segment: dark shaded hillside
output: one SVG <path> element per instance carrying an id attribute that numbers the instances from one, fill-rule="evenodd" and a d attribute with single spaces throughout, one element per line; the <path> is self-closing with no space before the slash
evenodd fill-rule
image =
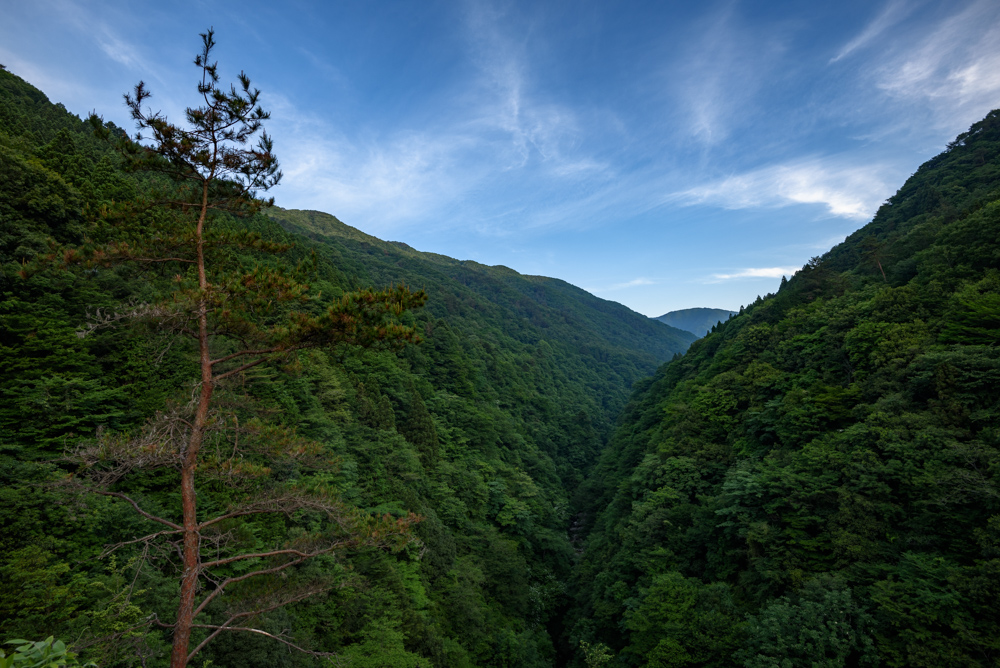
<path id="1" fill-rule="evenodd" d="M 632 384 L 694 339 L 561 282 L 415 252 L 365 235 L 320 214 L 275 210 L 288 232 L 268 217 L 217 220 L 218 224 L 293 246 L 280 262 L 289 270 L 315 255 L 311 291 L 328 299 L 360 286 L 405 282 L 430 292 L 428 307 L 401 317 L 421 330 L 424 342 L 397 352 L 346 347 L 306 352 L 288 366 L 251 371 L 218 392 L 220 407 L 234 420 L 286 427 L 319 444 L 325 459 L 339 463 L 334 472 L 277 466 L 267 475 L 326 486 L 364 514 L 403 517 L 409 510 L 422 515 L 413 543 L 396 553 L 367 550 L 338 554 L 288 577 L 322 577 L 327 593 L 266 615 L 256 623 L 319 651 L 337 652 L 355 665 L 429 666 L 551 666 L 574 553 L 567 536 L 575 490 L 595 460 Z M 87 331 L 97 309 L 111 314 L 168 295 L 179 268 L 165 265 L 61 268 L 55 262 L 21 277 L 22 265 L 59 244 L 74 248 L 93 236 L 114 240 L 117 227 L 107 212 L 148 192 L 152 181 L 122 171 L 118 156 L 79 121 L 15 75 L 0 70 L 0 451 L 0 638 L 54 636 L 86 643 L 103 634 L 119 643 L 91 645 L 86 651 L 105 668 L 136 663 L 131 642 L 146 646 L 145 666 L 164 665 L 167 632 L 156 627 L 128 636 L 120 632 L 155 616 L 167 620 L 176 601 L 176 571 L 165 555 L 146 563 L 138 544 L 118 551 L 113 559 L 98 559 L 105 544 L 132 540 L 150 527 L 116 498 L 70 498 L 50 486 L 70 472 L 62 455 L 98 433 L 134 433 L 156 411 L 188 401 L 196 381 L 195 347 L 139 322 Z M 310 666 L 320 660 L 285 650 L 268 639 L 244 635 L 219 637 L 198 657 L 218 666 Z M 310 529 L 309 515 L 254 518 L 231 537 L 252 545 L 283 545 Z M 133 476 L 128 492 L 169 514 L 179 502 L 170 473 Z M 223 505 L 227 490 L 203 485 L 199 503 Z M 277 260 L 250 249 L 232 251 L 245 266 Z M 222 605 L 207 612 L 209 622 L 226 619 Z"/>
<path id="2" fill-rule="evenodd" d="M 674 327 L 679 328 L 694 334 L 699 337 L 705 336 L 717 323 L 726 321 L 737 312 L 722 309 L 700 308 L 690 308 L 667 313 L 654 319 Z"/>
<path id="3" fill-rule="evenodd" d="M 870 223 L 826 254 L 811 261 L 776 293 L 747 308 L 639 386 L 592 478 L 596 519 L 578 575 L 580 588 L 574 638 L 610 644 L 620 666 L 776 666 L 780 665 L 997 666 L 1000 656 L 1000 396 L 1000 111 L 994 111 L 916 172 Z"/>

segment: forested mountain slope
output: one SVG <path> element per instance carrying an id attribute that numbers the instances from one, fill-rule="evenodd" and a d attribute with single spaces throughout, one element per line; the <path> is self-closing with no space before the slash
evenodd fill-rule
<path id="1" fill-rule="evenodd" d="M 282 263 L 316 262 L 310 277 L 312 291 L 332 298 L 357 287 L 402 282 L 429 292 L 427 307 L 401 316 L 422 333 L 423 343 L 397 351 L 351 347 L 301 353 L 296 364 L 250 371 L 219 392 L 221 409 L 234 420 L 291 428 L 320 445 L 325 458 L 339 463 L 335 470 L 313 473 L 293 467 L 269 470 L 268 475 L 322 485 L 365 514 L 404 517 L 411 511 L 420 515 L 413 541 L 397 553 L 369 549 L 339 553 L 289 573 L 290 582 L 313 576 L 325 582 L 326 593 L 268 613 L 254 622 L 304 647 L 338 654 L 360 666 L 553 666 L 574 552 L 567 535 L 575 490 L 594 462 L 632 384 L 695 339 L 561 282 L 421 253 L 364 235 L 321 213 L 274 210 L 272 216 L 221 222 L 291 246 Z M 168 290 L 176 270 L 161 265 L 60 268 L 57 261 L 25 273 L 23 266 L 58 245 L 85 245 L 92 234 L 115 238 L 106 212 L 147 192 L 156 178 L 124 173 L 117 155 L 79 120 L 12 73 L 0 71 L 0 477 L 0 638 L 55 636 L 75 641 L 104 667 L 135 664 L 138 646 L 150 667 L 164 663 L 166 632 L 148 620 L 167 619 L 177 600 L 177 574 L 168 554 L 148 554 L 138 542 L 100 560 L 104 545 L 135 539 L 150 527 L 116 498 L 68 496 L 52 485 L 74 470 L 62 457 L 97 434 L 133 434 L 155 413 L 187 401 L 197 381 L 196 349 L 155 328 L 127 324 L 88 331 L 96 315 L 123 312 Z M 197 657 L 216 666 L 319 666 L 320 660 L 258 636 L 223 634 Z M 310 528 L 308 515 L 254 518 L 232 534 L 232 539 L 263 546 L 284 545 Z M 130 478 L 128 493 L 167 514 L 179 501 L 171 476 L 137 473 Z M 227 489 L 203 485 L 199 503 L 224 505 Z M 234 260 L 250 265 L 271 260 L 244 248 Z M 221 605 L 205 613 L 218 624 L 227 614 Z M 100 635 L 115 642 L 86 646 Z"/>
<path id="2" fill-rule="evenodd" d="M 267 213 L 287 230 L 320 241 L 330 248 L 331 261 L 358 285 L 403 283 L 427 290 L 431 297 L 423 315 L 443 319 L 465 336 L 500 336 L 514 345 L 536 344 L 543 339 L 558 350 L 557 355 L 574 357 L 584 361 L 572 373 L 587 376 L 585 383 L 603 397 L 610 393 L 626 398 L 621 389 L 646 374 L 644 370 L 685 350 L 695 337 L 685 330 L 652 322 L 618 303 L 600 299 L 559 279 L 522 275 L 503 266 L 492 267 L 415 250 L 403 243 L 380 241 L 338 221 L 334 216 L 320 212 L 273 209 Z M 614 415 L 621 405 L 611 406 Z"/>
<path id="3" fill-rule="evenodd" d="M 1000 111 L 994 111 L 918 170 L 865 227 L 805 267 L 775 293 L 746 308 L 639 386 L 592 478 L 594 523 L 579 572 L 574 639 L 607 643 L 617 654 L 612 666 L 1000 666 L 1000 261 Z"/>

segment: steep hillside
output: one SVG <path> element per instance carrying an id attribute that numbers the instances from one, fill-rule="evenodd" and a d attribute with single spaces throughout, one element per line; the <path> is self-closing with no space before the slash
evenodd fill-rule
<path id="1" fill-rule="evenodd" d="M 737 312 L 722 309 L 700 308 L 692 308 L 669 312 L 654 319 L 669 325 L 692 333 L 699 337 L 705 336 L 715 326 L 720 322 L 724 322 Z"/>
<path id="2" fill-rule="evenodd" d="M 288 571 L 287 579 L 319 578 L 326 592 L 265 615 L 254 622 L 316 651 L 337 653 L 357 665 L 428 666 L 553 666 L 574 551 L 568 539 L 574 491 L 592 466 L 633 383 L 696 338 L 558 281 L 426 254 L 365 235 L 321 213 L 274 210 L 274 218 L 217 219 L 222 229 L 246 231 L 291 247 L 279 261 L 250 245 L 227 259 L 247 266 L 274 261 L 288 272 L 305 266 L 317 306 L 358 287 L 404 282 L 429 292 L 428 306 L 400 317 L 420 329 L 424 342 L 397 352 L 348 346 L 304 353 L 286 366 L 251 371 L 218 390 L 220 414 L 242 426 L 256 418 L 264 428 L 290 428 L 319 446 L 322 460 L 337 466 L 316 471 L 291 464 L 264 470 L 269 477 L 322 486 L 367 516 L 420 514 L 412 542 L 396 553 L 369 549 L 338 553 L 317 564 Z M 24 264 L 55 247 L 86 246 L 93 237 L 116 240 L 118 215 L 156 215 L 140 200 L 157 179 L 123 172 L 117 155 L 81 122 L 19 78 L 0 70 L 0 369 L 0 636 L 75 640 L 105 668 L 122 665 L 164 665 L 168 632 L 149 620 L 169 619 L 177 596 L 177 572 L 170 556 L 131 542 L 151 526 L 116 498 L 68 496 L 50 485 L 74 469 L 61 457 L 96 436 L 135 434 L 155 412 L 186 404 L 198 382 L 195 347 L 166 331 L 113 316 L 115 326 L 89 330 L 96 314 L 118 314 L 168 294 L 185 267 L 160 264 L 60 268 L 54 261 L 21 275 Z M 198 657 L 217 666 L 308 666 L 323 662 L 258 636 L 220 636 Z M 254 519 L 226 533 L 228 541 L 264 546 L 289 544 L 320 520 L 306 513 Z M 179 504 L 174 474 L 130 474 L 128 493 L 169 515 Z M 226 486 L 201 485 L 199 503 L 226 507 Z M 205 622 L 221 623 L 227 613 L 223 605 L 206 610 Z M 99 559 L 106 544 L 126 542 L 113 558 Z"/>
<path id="3" fill-rule="evenodd" d="M 654 322 L 617 303 L 598 298 L 559 279 L 522 275 L 503 266 L 492 267 L 414 250 L 404 243 L 380 241 L 344 224 L 327 213 L 274 209 L 267 214 L 289 231 L 317 240 L 330 248 L 330 257 L 337 267 L 355 283 L 381 285 L 401 283 L 426 289 L 431 297 L 425 310 L 433 317 L 446 319 L 450 327 L 460 329 L 467 335 L 486 334 L 504 337 L 514 345 L 533 345 L 544 339 L 558 350 L 560 355 L 579 357 L 588 368 L 577 370 L 590 376 L 586 382 L 602 396 L 617 393 L 678 352 L 683 352 L 695 338 L 688 332 Z"/>
<path id="4" fill-rule="evenodd" d="M 593 477 L 592 529 L 577 578 L 580 585 L 574 639 L 606 643 L 618 654 L 612 666 L 776 666 L 780 665 L 997 666 L 1000 653 L 1000 400 L 1000 111 L 993 112 L 920 168 L 866 226 L 826 254 L 811 261 L 776 294 L 756 302 L 640 385 Z"/>

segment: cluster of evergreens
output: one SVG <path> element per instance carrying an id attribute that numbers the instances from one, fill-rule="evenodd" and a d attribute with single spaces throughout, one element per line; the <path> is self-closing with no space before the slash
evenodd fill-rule
<path id="1" fill-rule="evenodd" d="M 756 301 L 640 385 L 589 482 L 591 531 L 576 578 L 573 638 L 610 646 L 621 666 L 1000 666 L 1000 246 L 1000 111 L 994 111 L 916 172 L 867 225 L 822 257 L 815 258 L 774 294 Z"/>
<path id="2" fill-rule="evenodd" d="M 299 352 L 234 374 L 215 389 L 213 456 L 199 464 L 198 505 L 205 512 L 226 512 L 248 483 L 262 495 L 289 488 L 316 490 L 348 508 L 352 521 L 398 518 L 405 531 L 397 541 L 359 540 L 251 584 L 233 585 L 195 620 L 207 626 L 224 624 L 245 605 L 267 612 L 251 617 L 252 627 L 313 652 L 332 653 L 351 666 L 551 666 L 566 652 L 562 621 L 576 552 L 567 531 L 588 475 L 634 383 L 696 338 L 557 281 L 427 254 L 369 237 L 323 214 L 272 209 L 266 215 L 213 214 L 214 244 L 209 266 L 230 266 L 243 284 L 225 288 L 262 314 L 273 305 L 252 303 L 253 279 L 266 292 L 293 275 L 308 283 L 307 315 L 367 288 L 404 284 L 427 291 L 426 307 L 401 312 L 398 323 L 424 340 L 399 350 L 352 341 Z M 126 496 L 154 516 L 179 517 L 182 498 L 175 466 L 142 466 L 122 454 L 123 444 L 163 464 L 161 434 L 199 392 L 198 346 L 172 318 L 169 304 L 207 299 L 192 280 L 190 265 L 162 260 L 170 247 L 191 247 L 192 240 L 170 226 L 176 213 L 150 204 L 173 186 L 161 172 L 134 170 L 137 157 L 114 149 L 125 132 L 108 124 L 99 132 L 8 71 L 0 71 L 0 501 L 0 639 L 60 637 L 100 665 L 166 665 L 183 562 L 169 542 L 131 541 L 164 528 L 136 513 Z M 299 545 L 329 521 L 302 502 L 294 512 L 252 515 L 203 537 L 203 550 L 263 552 Z M 327 660 L 257 633 L 220 633 L 192 662 L 223 666 L 321 665 Z M 265 331 L 249 320 L 229 317 L 222 304 L 213 348 L 225 352 Z M 255 439 L 257 456 L 275 439 L 309 452 L 307 457 L 236 458 L 229 453 Z M 215 576 L 232 580 L 249 571 L 288 563 L 263 558 L 217 567 Z M 270 606 L 280 588 L 304 594 L 292 605 Z M 86 493 L 85 479 L 103 483 L 91 489 L 121 496 Z M 264 314 L 265 325 L 281 330 L 279 318 Z M 210 629 L 193 629 L 192 648 Z"/>

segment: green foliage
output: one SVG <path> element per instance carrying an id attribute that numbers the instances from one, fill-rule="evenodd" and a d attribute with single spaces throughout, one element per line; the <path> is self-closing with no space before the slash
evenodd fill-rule
<path id="1" fill-rule="evenodd" d="M 948 319 L 941 332 L 942 341 L 953 343 L 994 345 L 1000 342 L 1000 272 L 991 269 L 980 282 L 966 284 L 952 296 L 952 306 Z"/>
<path id="2" fill-rule="evenodd" d="M 10 640 L 6 644 L 15 645 L 13 653 L 8 655 L 0 649 L 0 668 L 98 668 L 94 662 L 80 663 L 73 652 L 68 651 L 65 643 L 50 636 L 44 640 L 35 642 L 24 640 Z"/>
<path id="3" fill-rule="evenodd" d="M 376 239 L 317 212 L 279 210 L 247 219 L 238 239 L 227 217 L 218 218 L 219 261 L 242 277 L 295 276 L 324 298 L 298 304 L 307 318 L 367 285 L 415 285 L 428 290 L 427 308 L 400 318 L 425 341 L 398 354 L 351 345 L 302 352 L 281 367 L 248 369 L 222 396 L 224 413 L 260 443 L 295 432 L 315 442 L 322 466 L 289 459 L 240 463 L 263 485 L 299 485 L 337 495 L 358 515 L 388 522 L 418 513 L 417 542 L 392 553 L 363 549 L 289 570 L 290 584 L 323 581 L 325 593 L 254 620 L 257 628 L 307 647 L 351 658 L 355 665 L 546 666 L 557 664 L 638 666 L 995 665 L 1000 649 L 1000 428 L 1000 352 L 996 339 L 1000 256 L 1000 112 L 993 112 L 915 174 L 867 226 L 698 342 L 561 282 L 446 258 Z M 88 626 L 80 651 L 108 666 L 163 663 L 163 640 L 153 633 L 135 638 L 136 626 L 174 607 L 171 567 L 144 559 L 143 545 L 123 545 L 111 569 L 98 560 L 104 546 L 128 540 L 150 528 L 118 500 L 73 503 L 48 484 L 65 476 L 57 455 L 101 434 L 137 432 L 159 407 L 191 397 L 190 345 L 170 345 L 153 327 L 131 326 L 91 332 L 94 315 L 154 301 L 174 289 L 174 274 L 154 265 L 20 273 L 31 260 L 67 245 L 142 241 L 143 226 L 170 222 L 134 216 L 132 227 L 107 223 L 164 187 L 157 178 L 131 173 L 82 124 L 15 76 L 0 71 L 0 316 L 0 364 L 17 372 L 0 377 L 1 628 L 8 634 L 76 638 Z M 267 638 L 231 634 L 206 647 L 204 660 L 216 666 L 313 666 L 318 659 L 286 651 Z M 323 527 L 322 516 L 306 511 L 220 528 L 219 535 L 247 550 L 289 544 Z M 150 472 L 129 481 L 129 492 L 159 512 L 171 512 L 179 503 L 167 473 Z M 238 606 L 273 592 L 247 586 L 206 611 L 209 623 L 223 623 Z M 198 492 L 206 510 L 222 510 L 241 500 L 222 477 Z M 219 470 L 233 444 L 219 438 L 210 465 Z"/>
<path id="4" fill-rule="evenodd" d="M 872 617 L 859 607 L 853 599 L 850 590 L 824 586 L 816 581 L 810 581 L 794 599 L 783 597 L 767 605 L 756 615 L 750 617 L 747 626 L 745 646 L 734 655 L 747 668 L 782 668 L 801 665 L 829 668 L 844 666 L 874 666 L 880 663 L 871 634 Z"/>
<path id="5" fill-rule="evenodd" d="M 391 522 L 417 512 L 417 543 L 394 553 L 360 550 L 290 569 L 287 585 L 322 582 L 324 593 L 254 620 L 254 626 L 304 647 L 351 657 L 360 665 L 551 666 L 563 646 L 559 626 L 575 555 L 565 530 L 590 491 L 583 483 L 628 396 L 629 387 L 694 340 L 562 282 L 422 253 L 361 234 L 323 213 L 272 210 L 273 217 L 213 218 L 209 252 L 215 266 L 250 283 L 219 280 L 218 290 L 240 289 L 241 306 L 266 314 L 264 326 L 282 325 L 287 311 L 252 301 L 274 275 L 307 283 L 312 298 L 295 304 L 307 318 L 325 317 L 329 303 L 344 305 L 335 318 L 355 308 L 358 290 L 371 285 L 413 285 L 428 289 L 428 305 L 399 319 L 420 333 L 423 343 L 399 354 L 348 344 L 287 357 L 283 366 L 249 368 L 218 394 L 220 434 L 239 425 L 239 446 L 279 447 L 293 431 L 319 445 L 304 458 L 242 459 L 236 468 L 262 490 L 295 485 L 340 497 L 358 516 Z M 75 500 L 51 484 L 66 478 L 64 454 L 101 444 L 108 452 L 137 438 L 158 410 L 187 404 L 197 378 L 191 367 L 195 347 L 147 321 L 113 318 L 193 287 L 191 273 L 163 263 L 130 262 L 169 237 L 184 245 L 176 219 L 148 206 L 168 188 L 160 177 L 126 169 L 123 159 L 86 127 L 14 75 L 0 71 L 0 162 L 7 178 L 0 180 L 0 364 L 17 372 L 0 376 L 0 564 L 11 596 L 0 610 L 0 628 L 11 634 L 79 638 L 78 650 L 103 666 L 162 665 L 168 635 L 149 628 L 149 619 L 169 620 L 176 606 L 175 569 L 168 561 L 151 560 L 145 542 L 120 546 L 113 567 L 100 559 L 105 548 L 157 530 L 119 499 Z M 302 540 L 326 525 L 322 514 L 305 511 L 218 527 L 228 549 L 258 550 Z M 204 660 L 218 666 L 313 666 L 319 661 L 256 634 L 222 634 L 204 649 Z M 204 512 L 217 512 L 246 500 L 222 473 L 236 443 L 217 434 L 202 473 L 212 480 L 197 492 Z M 179 502 L 171 470 L 144 470 L 121 487 L 159 516 L 176 512 Z M 229 612 L 270 592 L 246 587 L 207 609 L 205 623 L 224 623 Z M 39 271 L 42 257 L 70 267 Z M 61 254 L 70 245 L 81 248 L 73 258 Z"/>
<path id="6" fill-rule="evenodd" d="M 382 668 L 388 666 L 403 668 L 430 668 L 431 663 L 418 655 L 404 649 L 404 634 L 394 628 L 389 620 L 381 619 L 370 624 L 362 634 L 360 642 L 349 647 L 340 657 L 348 661 L 350 666 L 361 668 Z"/>
<path id="7" fill-rule="evenodd" d="M 0 617 L 3 621 L 2 632 L 9 633 L 49 627 L 67 622 L 75 617 L 80 606 L 86 601 L 85 590 L 89 583 L 85 575 L 81 573 L 71 573 L 71 566 L 64 561 L 58 561 L 53 553 L 33 545 L 9 552 L 0 568 Z"/>
<path id="8" fill-rule="evenodd" d="M 1000 379 L 1000 349 L 996 348 L 1000 228 L 1000 111 L 993 111 L 941 155 L 922 166 L 864 228 L 784 282 L 778 293 L 758 300 L 640 385 L 592 476 L 592 528 L 578 573 L 573 635 L 589 642 L 602 641 L 618 652 L 620 665 L 975 665 L 996 665 L 1000 618 L 985 602 L 1000 587 L 993 539 L 1000 502 L 1000 436 L 997 426 Z M 733 635 L 697 636 L 714 627 L 699 616 L 711 613 Z"/>
<path id="9" fill-rule="evenodd" d="M 92 432 L 98 425 L 121 426 L 125 418 L 127 402 L 121 389 L 112 387 L 102 381 L 98 361 L 73 325 L 74 318 L 64 301 L 73 294 L 57 281 L 36 280 L 34 287 L 48 286 L 53 292 L 32 300 L 8 292 L 0 305 L 0 362 L 9 372 L 9 379 L 0 389 L 0 426 L 8 442 L 32 443 L 37 447 L 51 451 L 65 446 L 67 437 Z"/>
<path id="10" fill-rule="evenodd" d="M 580 641 L 580 649 L 583 654 L 587 668 L 599 668 L 611 661 L 614 657 L 607 646 L 601 643 L 592 646 L 585 641 Z"/>
<path id="11" fill-rule="evenodd" d="M 644 591 L 638 608 L 626 613 L 625 625 L 631 632 L 632 642 L 625 653 L 645 661 L 648 666 L 689 666 L 726 665 L 717 658 L 730 655 L 741 638 L 742 624 L 737 621 L 729 587 L 720 583 L 707 586 L 696 580 L 672 572 L 654 577 L 650 587 Z"/>

